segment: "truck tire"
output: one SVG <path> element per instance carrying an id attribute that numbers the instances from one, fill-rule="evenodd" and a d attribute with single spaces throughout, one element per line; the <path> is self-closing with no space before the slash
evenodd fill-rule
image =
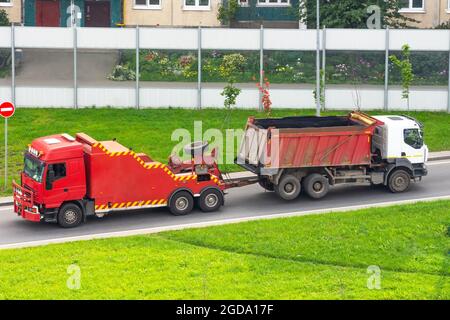
<path id="1" fill-rule="evenodd" d="M 394 171 L 389 175 L 388 184 L 387 186 L 392 193 L 399 193 L 404 192 L 409 188 L 411 180 L 411 177 L 409 173 L 405 170 L 401 169 L 398 169 Z"/>
<path id="2" fill-rule="evenodd" d="M 326 196 L 329 190 L 329 183 L 328 179 L 321 175 L 316 173 L 314 173 L 309 175 L 304 179 L 303 186 L 305 191 L 308 195 L 309 196 L 314 199 L 318 199 L 322 198 Z"/>
<path id="3" fill-rule="evenodd" d="M 73 228 L 79 226 L 83 220 L 83 213 L 80 207 L 73 203 L 67 203 L 60 208 L 57 219 L 59 225 L 64 228 Z"/>
<path id="4" fill-rule="evenodd" d="M 223 193 L 216 189 L 209 189 L 202 192 L 198 200 L 198 205 L 203 212 L 212 212 L 218 210 L 223 203 Z"/>
<path id="5" fill-rule="evenodd" d="M 170 200 L 169 207 L 171 213 L 176 216 L 180 216 L 189 214 L 192 210 L 194 205 L 194 200 L 192 196 L 189 192 L 185 191 L 180 191 L 176 193 L 176 194 L 172 196 Z"/>
<path id="6" fill-rule="evenodd" d="M 267 191 L 273 192 L 275 187 L 273 183 L 268 180 L 268 179 L 263 178 L 258 181 L 258 182 L 261 187 Z"/>
<path id="7" fill-rule="evenodd" d="M 301 186 L 300 182 L 298 178 L 292 175 L 287 174 L 282 177 L 279 182 L 277 186 L 276 184 L 274 189 L 277 195 L 283 199 L 288 201 L 296 199 L 299 195 L 301 191 Z"/>

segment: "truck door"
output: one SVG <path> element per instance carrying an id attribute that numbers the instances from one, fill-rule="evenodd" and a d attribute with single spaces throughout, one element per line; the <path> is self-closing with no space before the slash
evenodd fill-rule
<path id="1" fill-rule="evenodd" d="M 45 182 L 45 202 L 48 208 L 57 207 L 67 199 L 68 191 L 68 184 L 67 169 L 66 162 L 60 162 L 58 163 L 48 164 L 46 169 Z"/>
<path id="2" fill-rule="evenodd" d="M 402 156 L 407 158 L 412 163 L 424 163 L 424 142 L 421 130 L 418 128 L 407 128 L 403 130 L 403 140 L 404 142 L 402 146 Z"/>

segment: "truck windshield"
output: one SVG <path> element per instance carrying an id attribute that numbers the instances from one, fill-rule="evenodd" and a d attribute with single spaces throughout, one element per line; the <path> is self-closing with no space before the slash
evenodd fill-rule
<path id="1" fill-rule="evenodd" d="M 423 136 L 421 130 L 417 129 L 405 129 L 404 132 L 404 139 L 405 143 L 412 147 L 416 149 L 421 149 L 424 143 Z"/>
<path id="2" fill-rule="evenodd" d="M 28 155 L 25 155 L 24 164 L 24 173 L 28 176 L 34 180 L 38 182 L 42 182 L 42 178 L 45 166 L 44 163 L 35 158 L 30 155 L 26 154 Z"/>

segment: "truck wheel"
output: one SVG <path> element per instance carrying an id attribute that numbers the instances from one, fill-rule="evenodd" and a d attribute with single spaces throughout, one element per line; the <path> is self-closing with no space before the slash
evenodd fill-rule
<path id="1" fill-rule="evenodd" d="M 402 169 L 398 169 L 391 173 L 388 180 L 388 186 L 389 190 L 393 193 L 400 193 L 405 191 L 409 188 L 411 180 L 410 174 L 406 171 Z"/>
<path id="2" fill-rule="evenodd" d="M 307 176 L 304 181 L 303 186 L 305 190 L 308 195 L 309 196 L 314 199 L 318 199 L 322 198 L 326 196 L 329 190 L 329 183 L 328 179 L 321 175 L 316 173 Z"/>
<path id="3" fill-rule="evenodd" d="M 179 192 L 178 192 L 171 198 L 169 206 L 170 211 L 173 215 L 178 216 L 185 215 L 189 214 L 192 210 L 194 205 L 194 200 L 192 196 L 189 192 L 185 191 L 181 191 Z"/>
<path id="4" fill-rule="evenodd" d="M 223 202 L 223 196 L 221 192 L 219 190 L 215 189 L 208 189 L 201 194 L 198 200 L 198 204 L 200 208 L 203 212 L 211 212 L 215 211 L 219 209 Z"/>
<path id="5" fill-rule="evenodd" d="M 282 177 L 279 182 L 275 187 L 275 191 L 279 197 L 280 197 L 285 200 L 292 200 L 296 199 L 299 195 L 301 191 L 301 185 L 299 179 L 292 175 L 289 175 L 289 174 Z"/>
<path id="6" fill-rule="evenodd" d="M 59 211 L 58 216 L 58 223 L 61 227 L 66 228 L 72 228 L 76 227 L 80 225 L 83 219 L 83 214 L 81 209 L 75 204 L 71 203 L 66 203 L 68 204 L 63 205 Z"/>
<path id="7" fill-rule="evenodd" d="M 274 184 L 267 179 L 263 179 L 265 178 L 262 179 L 258 181 L 260 182 L 258 182 L 261 187 L 267 191 L 273 192 L 274 190 Z"/>

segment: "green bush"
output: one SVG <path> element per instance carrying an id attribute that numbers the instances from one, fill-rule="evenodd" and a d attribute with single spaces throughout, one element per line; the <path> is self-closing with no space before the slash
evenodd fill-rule
<path id="1" fill-rule="evenodd" d="M 380 85 L 384 83 L 385 61 L 384 52 L 344 51 L 327 51 L 325 76 L 327 84 L 371 84 Z M 141 81 L 166 81 L 189 82 L 197 81 L 197 74 L 198 64 L 196 52 L 192 52 L 168 50 L 142 50 L 140 56 L 140 67 Z M 272 84 L 282 83 L 315 84 L 315 52 L 299 51 L 265 51 L 264 56 L 264 68 L 266 76 L 270 78 Z M 232 54 L 238 54 L 244 58 L 237 69 L 234 76 L 237 83 L 253 83 L 258 78 L 260 58 L 258 51 L 241 51 L 203 50 L 202 55 L 202 82 L 227 82 L 227 78 L 221 74 L 220 67 L 223 61 L 223 57 Z M 415 77 L 411 85 L 447 85 L 448 79 L 448 52 L 421 52 L 413 51 L 411 55 L 411 63 Z M 121 65 L 128 66 L 131 70 L 135 70 L 135 51 L 123 51 Z M 390 62 L 389 78 L 390 84 L 401 85 L 401 74 Z M 399 54 L 395 51 L 390 54 Z"/>
<path id="2" fill-rule="evenodd" d="M 0 26 L 8 26 L 10 25 L 10 21 L 9 20 L 8 15 L 4 9 L 0 9 Z"/>

